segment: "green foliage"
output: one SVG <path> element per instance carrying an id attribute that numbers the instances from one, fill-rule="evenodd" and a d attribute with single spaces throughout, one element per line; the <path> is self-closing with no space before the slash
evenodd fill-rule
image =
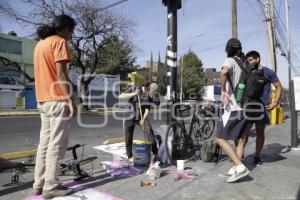
<path id="1" fill-rule="evenodd" d="M 116 75 L 120 75 L 121 79 L 125 79 L 127 78 L 127 74 L 135 70 L 134 63 L 136 59 L 137 58 L 132 55 L 133 53 L 133 47 L 130 42 L 117 36 L 113 36 L 106 39 L 103 44 L 104 44 L 98 53 L 99 63 L 98 63 L 95 71 L 98 73 L 111 74 Z"/>
<path id="2" fill-rule="evenodd" d="M 183 64 L 183 72 L 182 79 L 183 83 L 182 85 L 183 91 L 183 95 L 184 99 L 200 99 L 201 97 L 201 93 L 203 86 L 204 82 L 204 78 L 203 70 L 202 66 L 203 66 L 202 62 L 194 52 L 190 51 L 189 52 L 179 59 L 177 71 L 178 76 L 177 89 L 179 94 L 180 92 L 180 82 L 182 62 Z"/>

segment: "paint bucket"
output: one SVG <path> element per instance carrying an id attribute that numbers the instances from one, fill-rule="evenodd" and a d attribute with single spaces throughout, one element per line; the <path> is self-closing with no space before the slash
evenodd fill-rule
<path id="1" fill-rule="evenodd" d="M 134 166 L 137 167 L 148 167 L 150 163 L 151 147 L 151 143 L 147 141 L 141 140 L 136 140 L 133 142 L 134 152 Z"/>

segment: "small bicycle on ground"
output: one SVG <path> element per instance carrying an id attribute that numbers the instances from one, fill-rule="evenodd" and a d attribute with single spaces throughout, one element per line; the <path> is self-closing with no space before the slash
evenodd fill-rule
<path id="1" fill-rule="evenodd" d="M 72 171 L 75 174 L 76 178 L 74 178 L 74 181 L 77 181 L 90 177 L 90 174 L 82 169 L 81 166 L 86 164 L 92 162 L 98 158 L 95 156 L 84 158 L 81 157 L 79 160 L 76 150 L 77 148 L 81 147 L 83 148 L 82 153 L 84 150 L 84 144 L 80 145 L 81 144 L 74 144 L 76 145 L 67 148 L 68 151 L 72 151 L 72 154 L 73 158 L 60 163 L 60 175 L 65 175 L 68 171 Z M 93 162 L 92 165 L 93 167 Z"/>

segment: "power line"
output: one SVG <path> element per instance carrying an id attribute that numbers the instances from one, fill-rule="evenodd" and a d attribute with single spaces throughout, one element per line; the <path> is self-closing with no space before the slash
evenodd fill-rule
<path id="1" fill-rule="evenodd" d="M 280 13 L 280 11 L 283 0 L 280 1 L 279 9 L 278 9 Z"/>
<path id="2" fill-rule="evenodd" d="M 276 22 L 280 22 L 275 25 L 277 25 L 276 28 L 278 34 L 281 39 L 281 45 L 280 43 L 281 47 L 283 42 L 285 46 L 286 44 L 285 49 L 286 49 L 284 53 L 285 54 L 287 55 L 287 45 L 286 32 L 287 32 L 285 24 L 284 24 L 282 19 L 277 9 L 275 7 L 275 16 Z M 293 65 L 295 61 L 295 63 L 300 63 L 300 60 L 298 54 L 298 50 L 295 45 L 293 40 L 292 39 L 290 40 L 291 48 L 292 51 L 291 52 L 292 61 Z"/>
<path id="3" fill-rule="evenodd" d="M 253 6 L 250 2 L 251 1 L 247 0 L 246 1 L 249 6 L 251 10 L 252 8 L 252 12 L 253 10 L 256 15 L 256 17 L 258 17 L 260 19 L 262 17 L 259 13 Z"/>
<path id="4" fill-rule="evenodd" d="M 223 47 L 227 44 L 225 43 L 221 43 L 223 44 L 220 44 L 210 47 L 203 49 L 199 51 L 197 51 L 198 53 L 201 52 L 209 51 L 215 49 Z M 256 36 L 263 33 L 264 32 L 259 31 L 261 32 L 258 32 L 252 33 L 244 37 L 242 37 L 243 40 Z"/>
<path id="5" fill-rule="evenodd" d="M 276 35 L 275 33 L 276 39 L 277 43 L 278 41 L 278 46 L 281 51 L 284 55 L 287 55 L 287 48 L 286 29 L 285 25 L 283 22 L 277 9 L 275 7 L 275 13 L 274 17 L 276 22 L 278 22 L 275 27 Z M 300 60 L 296 52 L 297 52 L 296 44 L 295 46 L 293 40 L 290 41 L 291 45 L 291 58 L 293 62 L 292 63 L 292 69 L 295 73 L 299 73 L 298 72 L 295 66 L 297 66 L 298 68 L 298 66 L 294 64 L 300 62 Z M 265 16 L 265 21 L 268 20 L 263 4 L 261 0 L 257 0 L 258 3 L 264 16 Z M 279 9 L 281 8 L 282 0 L 281 0 L 280 4 Z"/>
<path id="6" fill-rule="evenodd" d="M 121 0 L 119 1 L 118 1 L 114 3 L 111 4 L 99 9 L 98 11 L 100 12 L 115 6 L 117 5 L 125 2 L 129 0 Z"/>

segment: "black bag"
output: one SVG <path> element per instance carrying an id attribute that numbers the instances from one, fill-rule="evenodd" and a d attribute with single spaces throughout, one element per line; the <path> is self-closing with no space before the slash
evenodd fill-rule
<path id="1" fill-rule="evenodd" d="M 257 69 L 259 70 L 253 70 L 247 81 L 246 90 L 246 97 L 252 100 L 260 101 L 260 97 L 262 96 L 264 88 L 266 81 L 265 76 L 264 78 L 264 73 L 262 69 Z"/>
<path id="2" fill-rule="evenodd" d="M 215 142 L 215 138 L 213 137 L 210 138 L 205 140 L 204 141 L 201 148 L 200 156 L 202 161 L 207 162 L 218 162 L 221 154 L 222 153 L 221 150 L 220 146 Z"/>
<path id="3" fill-rule="evenodd" d="M 245 98 L 249 101 L 256 101 L 260 102 L 260 97 L 262 96 L 264 87 L 266 83 L 266 79 L 264 75 L 263 69 L 257 69 L 248 62 L 246 61 L 242 61 L 238 58 L 237 57 L 233 57 L 233 58 L 237 63 L 240 68 L 241 68 L 242 72 L 239 82 L 240 83 L 244 83 L 246 86 Z M 233 90 L 236 91 L 236 90 L 237 89 Z"/>

